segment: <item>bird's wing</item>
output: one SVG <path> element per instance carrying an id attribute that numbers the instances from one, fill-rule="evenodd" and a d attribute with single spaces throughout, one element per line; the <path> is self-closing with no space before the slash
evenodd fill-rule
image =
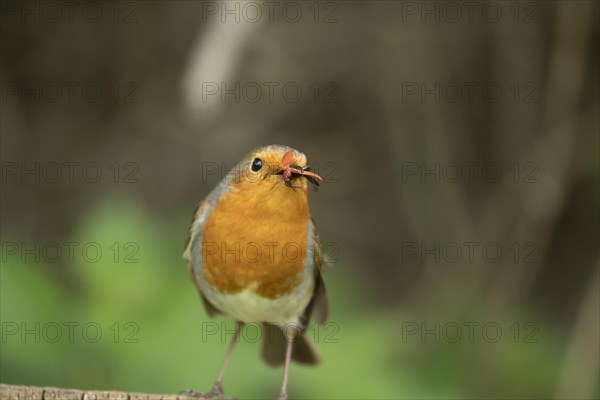
<path id="1" fill-rule="evenodd" d="M 312 316 L 320 325 L 326 322 L 328 318 L 328 302 L 323 274 L 325 264 L 320 241 L 313 219 L 311 219 L 309 223 L 309 228 L 313 234 L 309 235 L 314 239 L 312 244 L 314 249 L 313 253 L 315 269 L 314 270 L 316 281 L 313 296 L 305 311 L 303 318 L 307 323 Z"/>
<path id="2" fill-rule="evenodd" d="M 207 313 L 211 318 L 222 313 L 212 305 L 200 290 L 199 285 L 197 284 L 193 268 L 192 251 L 192 244 L 196 241 L 202 241 L 202 233 L 200 228 L 204 223 L 207 217 L 209 206 L 209 201 L 206 199 L 197 206 L 194 212 L 193 217 L 186 239 L 184 247 L 185 249 L 183 257 L 187 262 L 187 267 L 189 276 L 196 286 Z"/>

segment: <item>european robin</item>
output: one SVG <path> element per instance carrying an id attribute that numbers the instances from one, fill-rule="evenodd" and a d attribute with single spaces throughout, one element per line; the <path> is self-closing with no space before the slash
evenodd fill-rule
<path id="1" fill-rule="evenodd" d="M 189 274 L 196 286 L 209 316 L 224 314 L 236 320 L 235 332 L 212 390 L 202 396 L 224 398 L 222 383 L 226 368 L 244 323 L 263 323 L 263 357 L 270 366 L 285 365 L 279 399 L 287 399 L 288 365 L 292 359 L 305 364 L 318 364 L 318 357 L 313 347 L 302 334 L 311 318 L 322 324 L 327 320 L 328 306 L 322 273 L 323 259 L 318 235 L 310 214 L 307 191 L 308 183 L 318 185 L 322 177 L 312 172 L 303 153 L 284 145 L 269 145 L 250 152 L 217 186 L 195 210 L 185 247 L 184 257 L 187 261 Z"/>

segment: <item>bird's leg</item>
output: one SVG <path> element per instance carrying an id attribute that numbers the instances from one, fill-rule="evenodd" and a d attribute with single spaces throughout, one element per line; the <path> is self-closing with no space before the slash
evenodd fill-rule
<path id="1" fill-rule="evenodd" d="M 217 396 L 221 399 L 224 398 L 224 394 L 222 386 L 222 382 L 224 378 L 227 367 L 233 352 L 234 347 L 238 340 L 241 330 L 243 323 L 236 321 L 236 326 L 234 335 L 230 343 L 216 381 L 210 393 L 213 396 Z"/>
<path id="2" fill-rule="evenodd" d="M 288 376 L 289 368 L 292 352 L 294 338 L 294 334 L 290 336 L 286 334 L 285 335 L 287 343 L 286 349 L 284 369 L 284 373 L 283 377 L 282 384 L 279 396 L 279 400 L 287 400 L 288 397 L 287 392 Z"/>
<path id="3" fill-rule="evenodd" d="M 234 335 L 230 343 L 220 370 L 217 378 L 215 382 L 211 391 L 206 393 L 201 393 L 190 391 L 186 391 L 186 394 L 203 398 L 211 398 L 216 397 L 221 400 L 225 399 L 222 383 L 224 378 L 227 367 L 233 352 L 234 347 L 238 340 L 243 324 L 244 323 L 236 321 L 236 326 L 235 330 Z"/>

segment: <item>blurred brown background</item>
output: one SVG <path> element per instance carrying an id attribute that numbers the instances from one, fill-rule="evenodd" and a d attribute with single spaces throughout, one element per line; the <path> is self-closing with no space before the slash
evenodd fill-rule
<path id="1" fill-rule="evenodd" d="M 179 254 L 193 208 L 247 151 L 262 144 L 283 143 L 305 152 L 327 181 L 311 198 L 313 215 L 332 262 L 328 272 L 334 320 L 344 335 L 346 321 L 367 324 L 372 314 L 387 324 L 335 345 L 347 358 L 377 343 L 384 355 L 359 372 L 340 365 L 357 362 L 325 354 L 324 370 L 306 375 L 305 384 L 335 373 L 364 383 L 365 391 L 334 386 L 328 391 L 291 386 L 298 397 L 352 397 L 403 398 L 428 397 L 597 398 L 600 348 L 598 344 L 599 62 L 598 2 L 588 1 L 447 3 L 386 1 L 215 2 L 181 1 L 84 2 L 71 6 L 32 2 L 2 2 L 1 76 L 2 242 L 31 245 L 82 239 L 80 235 L 95 214 L 111 220 L 113 206 L 126 203 L 168 252 L 159 268 L 192 298 L 176 307 L 192 321 L 204 319 Z M 4 245 L 2 264 L 2 321 L 35 321 L 37 317 L 13 311 L 28 289 L 28 277 L 11 275 L 13 270 L 31 269 L 43 281 L 52 281 L 67 303 L 85 301 L 87 290 L 80 277 L 85 265 L 63 259 L 45 264 Z M 30 343 L 13 344 L 9 338 L 2 343 L 2 382 L 174 391 L 186 388 L 146 377 L 124 381 L 115 377 L 78 379 L 42 369 L 32 376 L 24 366 Z M 440 344 L 427 335 L 402 336 L 423 321 L 461 324 L 465 321 L 495 321 L 511 339 L 496 345 L 487 341 L 452 343 L 442 330 Z M 515 321 L 536 325 L 536 345 L 513 339 Z M 370 390 L 368 381 L 381 370 L 400 383 Z M 80 166 L 98 164 L 103 176 L 95 184 Z M 141 265 L 152 256 L 144 239 L 128 238 L 138 243 Z M 270 395 L 268 379 L 249 396 Z M 127 223 L 128 210 L 112 223 L 116 232 Z M 184 345 L 200 354 L 207 347 L 190 339 Z M 72 319 L 89 319 L 84 309 L 67 314 Z M 54 163 L 59 164 L 60 180 L 48 178 Z M 218 368 L 220 350 L 204 361 Z M 244 366 L 259 363 L 254 347 Z M 148 290 L 134 274 L 135 292 Z M 228 393 L 244 399 L 247 386 Z M 78 163 L 71 181 L 66 163 Z M 77 350 L 66 345 L 55 356 Z M 199 377 L 190 359 L 189 376 Z M 66 319 L 59 310 L 49 318 Z M 200 383 L 208 388 L 212 374 Z M 171 296 L 167 288 L 155 296 Z M 118 267 L 110 276 L 119 279 Z"/>

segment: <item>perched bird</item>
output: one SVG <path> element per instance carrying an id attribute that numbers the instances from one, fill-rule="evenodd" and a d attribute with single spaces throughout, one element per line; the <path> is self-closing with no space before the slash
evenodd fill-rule
<path id="1" fill-rule="evenodd" d="M 302 334 L 311 318 L 322 324 L 327 320 L 328 306 L 322 273 L 323 259 L 318 235 L 310 214 L 307 191 L 308 182 L 318 186 L 322 177 L 310 171 L 304 153 L 282 145 L 270 145 L 251 151 L 196 208 L 186 242 L 184 257 L 187 261 L 189 274 L 196 286 L 209 316 L 224 314 L 236 320 L 236 329 L 216 381 L 211 391 L 203 396 L 224 398 L 222 383 L 226 368 L 244 323 L 263 323 L 263 357 L 268 364 L 274 366 L 285 364 L 279 399 L 286 399 L 290 359 L 306 364 L 318 364 L 318 357 L 313 347 Z"/>

